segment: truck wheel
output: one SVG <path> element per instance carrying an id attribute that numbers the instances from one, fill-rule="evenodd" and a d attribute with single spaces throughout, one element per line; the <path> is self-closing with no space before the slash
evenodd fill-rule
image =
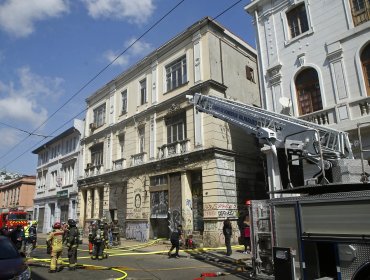
<path id="1" fill-rule="evenodd" d="M 370 280 L 370 262 L 366 262 L 358 268 L 358 269 L 354 274 L 352 278 L 352 280 Z"/>

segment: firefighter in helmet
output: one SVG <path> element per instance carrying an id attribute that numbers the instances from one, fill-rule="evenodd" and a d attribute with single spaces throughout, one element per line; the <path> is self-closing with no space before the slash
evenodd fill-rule
<path id="1" fill-rule="evenodd" d="M 69 229 L 68 232 L 66 239 L 68 251 L 69 265 L 69 270 L 75 271 L 74 270 L 76 269 L 77 257 L 77 250 L 79 243 L 80 236 L 78 228 L 76 226 L 76 221 L 73 219 L 69 219 L 68 222 Z"/>
<path id="2" fill-rule="evenodd" d="M 51 245 L 51 257 L 50 268 L 49 273 L 54 273 L 61 270 L 61 257 L 63 249 L 63 239 L 62 241 L 64 231 L 61 228 L 61 222 L 57 222 L 53 225 L 53 229 L 50 233 L 47 238 L 47 242 Z"/>
<path id="3" fill-rule="evenodd" d="M 92 236 L 93 248 L 93 252 L 91 258 L 93 260 L 97 259 L 100 260 L 107 257 L 106 253 L 104 253 L 105 243 L 107 242 L 108 238 L 108 232 L 104 225 L 104 223 L 100 222 L 97 228 L 93 230 Z"/>

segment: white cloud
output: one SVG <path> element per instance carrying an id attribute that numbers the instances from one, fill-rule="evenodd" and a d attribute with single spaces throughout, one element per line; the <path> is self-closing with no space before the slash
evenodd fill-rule
<path id="1" fill-rule="evenodd" d="M 63 79 L 57 78 L 42 77 L 31 72 L 28 67 L 24 67 L 18 70 L 19 81 L 15 85 L 14 81 L 7 84 L 1 81 L 0 82 L 0 119 L 5 119 L 11 121 L 19 122 L 21 125 L 19 127 L 26 125 L 30 126 L 34 128 L 40 125 L 48 117 L 48 112 L 44 104 L 50 104 L 50 100 L 61 94 L 62 91 L 60 86 Z"/>
<path id="2" fill-rule="evenodd" d="M 151 44 L 143 41 L 138 41 L 134 43 L 136 39 L 135 38 L 131 38 L 124 43 L 124 49 L 129 48 L 127 47 L 131 46 L 126 52 L 114 61 L 113 65 L 118 65 L 123 67 L 127 66 L 135 60 L 139 59 L 143 57 L 149 53 L 153 48 Z M 108 50 L 103 55 L 104 59 L 108 61 L 109 62 L 113 61 L 117 56 L 119 53 L 118 51 Z"/>
<path id="3" fill-rule="evenodd" d="M 0 6 L 0 28 L 12 35 L 16 37 L 25 37 L 31 34 L 34 30 L 35 21 L 41 21 L 46 19 L 60 16 L 69 11 L 68 0 L 5 0 Z"/>
<path id="4" fill-rule="evenodd" d="M 140 24 L 146 22 L 149 17 L 153 14 L 155 8 L 154 4 L 154 0 L 80 0 L 85 4 L 88 11 L 89 15 L 95 19 L 102 18 L 112 18 L 120 20 L 126 20 L 131 23 Z"/>

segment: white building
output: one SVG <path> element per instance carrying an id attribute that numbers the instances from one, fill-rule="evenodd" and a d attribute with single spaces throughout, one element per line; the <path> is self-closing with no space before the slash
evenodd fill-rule
<path id="1" fill-rule="evenodd" d="M 259 57 L 259 74 L 261 78 L 261 91 L 263 106 L 269 110 L 280 112 L 289 111 L 293 115 L 319 124 L 328 125 L 341 130 L 349 131 L 352 141 L 357 139 L 357 123 L 370 120 L 370 2 L 366 0 L 337 0 L 333 1 L 311 0 L 255 0 L 245 7 L 246 11 L 254 17 L 254 24 L 257 32 L 257 46 Z M 370 128 L 366 126 L 361 135 L 368 137 L 363 141 L 365 146 L 370 146 Z"/>
<path id="2" fill-rule="evenodd" d="M 78 215 L 77 211 L 78 195 L 77 181 L 80 169 L 80 139 L 82 138 L 84 129 L 84 121 L 75 119 L 73 126 L 33 151 L 33 153 L 38 155 L 36 186 L 34 202 L 34 216 L 38 221 L 38 227 L 39 231 L 45 233 L 50 231 L 54 222 L 67 222 L 68 218 L 77 219 Z"/>

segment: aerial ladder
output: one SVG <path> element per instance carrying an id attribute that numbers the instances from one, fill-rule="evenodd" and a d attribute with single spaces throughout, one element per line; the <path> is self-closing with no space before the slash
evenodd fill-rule
<path id="1" fill-rule="evenodd" d="M 240 128 L 259 139 L 261 150 L 266 156 L 270 199 L 264 200 L 252 200 L 250 206 L 253 274 L 274 273 L 275 280 L 302 279 L 324 279 L 319 277 L 329 276 L 325 279 L 349 279 L 353 280 L 364 279 L 362 275 L 370 275 L 370 228 L 369 224 L 370 216 L 370 186 L 368 178 L 363 181 L 364 176 L 368 177 L 362 161 L 361 182 L 345 182 L 330 174 L 343 168 L 344 172 L 349 172 L 348 166 L 339 166 L 345 162 L 355 163 L 348 134 L 344 132 L 289 116 L 268 111 L 261 108 L 245 104 L 229 99 L 196 93 L 188 97 L 189 101 L 199 112 L 203 112 Z"/>
<path id="2" fill-rule="evenodd" d="M 188 96 L 189 102 L 193 104 L 198 111 L 206 113 L 243 129 L 247 134 L 254 135 L 263 146 L 262 150 L 266 155 L 269 185 L 271 194 L 284 188 L 291 188 L 306 184 L 329 183 L 330 181 L 325 174 L 325 171 L 329 170 L 336 159 L 344 158 L 353 159 L 353 154 L 347 133 L 319 125 L 289 116 L 273 112 L 257 107 L 245 104 L 229 99 L 196 93 L 192 96 Z M 281 177 L 281 172 L 285 174 Z"/>

